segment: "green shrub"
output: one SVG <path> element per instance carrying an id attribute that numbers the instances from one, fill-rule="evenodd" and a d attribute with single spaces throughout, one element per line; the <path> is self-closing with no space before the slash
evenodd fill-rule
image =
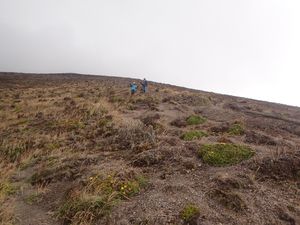
<path id="1" fill-rule="evenodd" d="M 192 204 L 188 204 L 181 212 L 180 214 L 180 218 L 186 223 L 189 223 L 198 218 L 200 214 L 200 210 L 199 209 L 196 205 Z"/>
<path id="2" fill-rule="evenodd" d="M 211 165 L 216 166 L 222 166 L 233 165 L 238 163 L 244 160 L 251 158 L 255 153 L 252 149 L 246 146 L 239 145 L 233 144 L 221 143 L 219 144 L 207 144 L 201 147 L 202 148 L 198 151 L 199 155 L 203 160 L 205 162 Z"/>
<path id="3" fill-rule="evenodd" d="M 190 141 L 195 139 L 199 139 L 199 138 L 208 136 L 209 135 L 205 132 L 203 131 L 199 131 L 195 130 L 197 131 L 189 131 L 185 133 L 181 136 L 182 139 L 186 141 Z"/>
<path id="4" fill-rule="evenodd" d="M 186 121 L 187 121 L 187 124 L 190 125 L 196 125 L 204 123 L 206 120 L 207 119 L 200 116 L 194 115 L 191 116 L 189 116 Z"/>
<path id="5" fill-rule="evenodd" d="M 231 135 L 243 135 L 244 133 L 244 126 L 241 124 L 239 123 L 235 123 L 229 128 L 228 133 Z"/>

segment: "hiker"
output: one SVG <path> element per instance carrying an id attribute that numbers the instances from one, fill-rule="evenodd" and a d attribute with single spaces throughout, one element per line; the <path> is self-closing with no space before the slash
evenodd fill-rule
<path id="1" fill-rule="evenodd" d="M 147 88 L 148 84 L 147 80 L 144 78 L 142 82 L 141 81 L 142 89 L 143 93 L 146 93 L 147 92 Z"/>
<path id="2" fill-rule="evenodd" d="M 134 95 L 132 94 L 136 93 L 137 89 L 137 86 L 135 82 L 131 83 L 130 84 L 131 95 Z"/>

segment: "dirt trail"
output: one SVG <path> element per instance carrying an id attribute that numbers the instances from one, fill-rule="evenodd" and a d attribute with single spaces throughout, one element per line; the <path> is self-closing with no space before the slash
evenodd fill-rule
<path id="1" fill-rule="evenodd" d="M 57 221 L 55 221 L 49 211 L 43 209 L 39 206 L 35 205 L 31 205 L 24 203 L 24 199 L 19 198 L 16 202 L 15 216 L 16 216 L 19 225 L 37 225 L 35 224 L 43 225 L 53 225 L 57 224 Z"/>

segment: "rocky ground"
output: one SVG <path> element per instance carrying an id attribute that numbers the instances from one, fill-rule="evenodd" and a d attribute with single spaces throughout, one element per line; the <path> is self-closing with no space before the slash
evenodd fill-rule
<path id="1" fill-rule="evenodd" d="M 136 225 L 173 224 L 300 224 L 300 108 L 193 90 L 150 82 L 148 94 L 139 93 L 133 96 L 129 95 L 129 84 L 131 79 L 70 74 L 49 75 L 0 73 L 0 224 L 35 225 L 74 224 L 132 224 Z"/>

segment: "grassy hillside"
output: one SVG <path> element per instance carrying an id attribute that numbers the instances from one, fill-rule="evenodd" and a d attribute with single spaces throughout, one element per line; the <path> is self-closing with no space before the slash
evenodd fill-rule
<path id="1" fill-rule="evenodd" d="M 235 224 L 300 224 L 300 108 L 246 99 L 221 95 L 150 82 L 148 93 L 129 96 L 129 85 L 131 79 L 70 74 L 49 75 L 0 73 L 0 224 L 6 225 L 13 224 L 21 225 L 38 224 L 52 225 L 59 224 L 85 225 L 90 224 Z"/>

